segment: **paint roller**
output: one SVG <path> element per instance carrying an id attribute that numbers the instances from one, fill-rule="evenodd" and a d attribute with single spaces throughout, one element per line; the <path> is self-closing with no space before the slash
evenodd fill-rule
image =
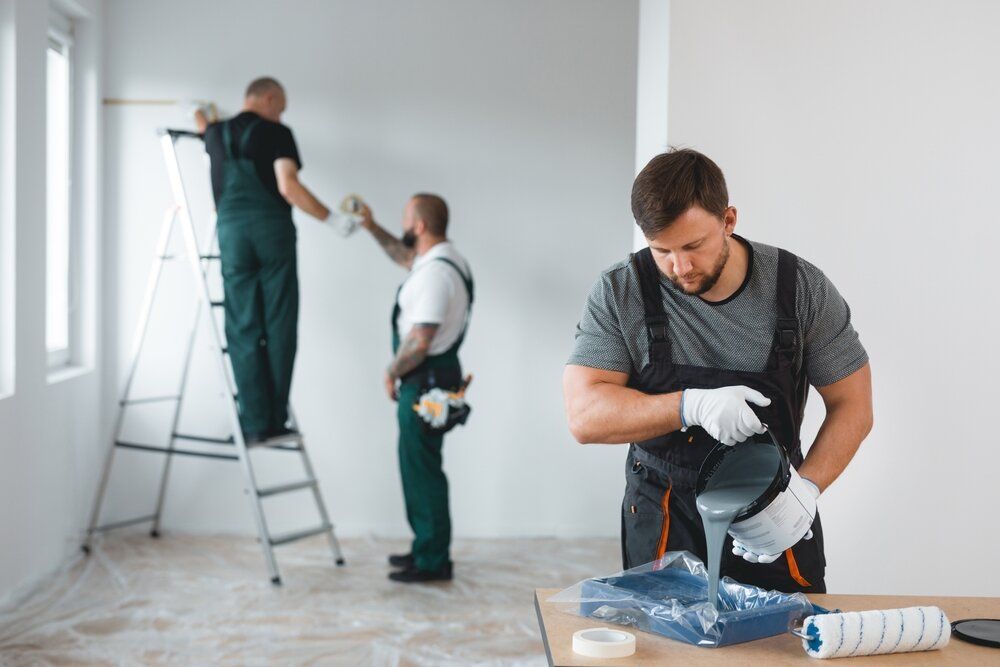
<path id="1" fill-rule="evenodd" d="M 854 612 L 833 612 L 808 616 L 802 621 L 802 625 L 791 629 L 792 634 L 802 639 L 803 648 L 810 657 L 822 659 L 936 650 L 947 646 L 951 635 L 951 627 L 945 614 L 940 608 L 933 606 L 909 607 L 911 608 Z"/>

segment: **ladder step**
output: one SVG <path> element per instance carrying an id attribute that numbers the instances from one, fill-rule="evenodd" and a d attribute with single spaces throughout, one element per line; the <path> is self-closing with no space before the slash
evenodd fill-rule
<path id="1" fill-rule="evenodd" d="M 299 452 L 303 451 L 302 445 L 267 444 L 269 443 L 259 443 L 257 444 L 251 444 L 247 445 L 248 448 L 257 449 L 278 450 Z"/>
<path id="2" fill-rule="evenodd" d="M 325 523 L 318 527 L 292 532 L 270 538 L 269 541 L 272 546 L 276 546 L 307 538 L 316 535 L 332 530 L 332 525 Z"/>
<path id="3" fill-rule="evenodd" d="M 128 526 L 152 521 L 156 518 L 155 514 L 126 520 L 103 525 L 93 528 L 93 532 L 103 532 Z"/>
<path id="4" fill-rule="evenodd" d="M 317 484 L 315 479 L 307 479 L 307 480 L 291 483 L 258 489 L 257 493 L 259 497 L 264 497 L 313 487 Z"/>
<path id="5" fill-rule="evenodd" d="M 247 447 L 267 447 L 280 448 L 279 445 L 295 445 L 297 450 L 301 445 L 304 437 L 299 433 L 292 433 L 282 436 L 275 436 L 261 442 L 253 443 L 247 443 Z"/>
<path id="6" fill-rule="evenodd" d="M 180 396 L 176 395 L 170 396 L 148 397 L 134 399 L 128 399 L 120 401 L 120 405 L 124 406 L 127 405 L 134 405 L 139 404 L 159 402 L 176 401 L 180 399 Z"/>
<path id="7" fill-rule="evenodd" d="M 176 439 L 189 441 L 231 445 L 235 442 L 232 436 L 225 438 L 212 437 L 178 433 L 173 433 L 173 438 Z"/>
<path id="8" fill-rule="evenodd" d="M 205 260 L 213 261 L 214 260 L 221 260 L 221 256 L 219 255 L 200 255 L 200 259 Z"/>
<path id="9" fill-rule="evenodd" d="M 213 307 L 217 308 L 225 306 L 224 305 L 224 301 L 222 300 L 218 300 L 220 301 L 210 301 L 210 305 Z"/>
<path id="10" fill-rule="evenodd" d="M 191 450 L 175 449 L 121 441 L 115 441 L 116 447 L 165 454 L 196 456 L 219 459 L 236 460 L 240 457 L 236 455 L 228 454 L 221 454 Z"/>

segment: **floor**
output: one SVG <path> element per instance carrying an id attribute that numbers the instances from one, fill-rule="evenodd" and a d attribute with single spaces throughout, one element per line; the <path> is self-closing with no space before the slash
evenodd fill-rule
<path id="1" fill-rule="evenodd" d="M 0 664 L 7 666 L 48 664 L 61 665 L 216 664 L 261 665 L 546 665 L 533 606 L 534 587 L 566 587 L 582 579 L 621 569 L 617 540 L 502 539 L 458 541 L 453 548 L 455 580 L 447 584 L 401 585 L 386 580 L 385 554 L 405 550 L 406 542 L 374 539 L 343 540 L 347 566 L 333 568 L 325 540 L 315 538 L 279 548 L 284 585 L 274 588 L 266 578 L 259 545 L 251 538 L 169 535 L 154 540 L 144 534 L 108 535 L 89 558 L 81 557 L 16 608 L 0 608 Z"/>

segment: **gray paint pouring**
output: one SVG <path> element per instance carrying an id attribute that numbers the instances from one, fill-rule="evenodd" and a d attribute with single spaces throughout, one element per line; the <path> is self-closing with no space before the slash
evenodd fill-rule
<path id="1" fill-rule="evenodd" d="M 704 490 L 696 499 L 698 511 L 702 519 L 706 536 L 708 564 L 708 599 L 715 609 L 719 609 L 718 587 L 723 549 L 728 529 L 736 517 L 767 490 L 777 475 L 780 464 L 780 457 L 775 447 L 769 443 L 747 442 L 735 445 L 735 449 L 724 458 L 707 482 Z"/>

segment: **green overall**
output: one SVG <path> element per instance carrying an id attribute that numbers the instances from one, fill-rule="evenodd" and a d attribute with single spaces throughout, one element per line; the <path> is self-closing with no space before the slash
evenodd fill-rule
<path id="1" fill-rule="evenodd" d="M 462 377 L 458 351 L 464 339 L 469 317 L 467 312 L 466 326 L 454 344 L 442 354 L 428 356 L 418 367 L 401 379 L 398 398 L 397 414 L 399 426 L 398 451 L 407 518 L 415 537 L 411 548 L 416 568 L 427 571 L 438 571 L 448 564 L 451 532 L 448 497 L 448 483 L 442 467 L 443 434 L 425 432 L 423 421 L 413 409 L 420 395 L 428 388 L 425 384 L 431 373 L 439 380 L 435 385 L 449 389 L 457 389 Z M 452 260 L 441 257 L 432 261 L 442 261 L 453 267 L 461 277 L 469 294 L 469 312 L 473 302 L 473 283 Z M 398 293 L 392 316 L 393 350 L 394 355 L 401 343 L 397 321 L 400 311 Z"/>
<path id="2" fill-rule="evenodd" d="M 245 157 L 248 141 L 259 120 L 254 120 L 244 131 L 238 145 L 238 153 L 234 153 L 229 122 L 222 127 L 225 151 L 222 192 L 217 205 L 217 223 L 225 300 L 225 332 L 237 388 L 242 429 L 248 434 L 264 434 L 282 429 L 288 419 L 287 406 L 297 341 L 298 293 L 296 253 L 296 233 L 289 204 L 262 184 L 253 161 Z"/>

